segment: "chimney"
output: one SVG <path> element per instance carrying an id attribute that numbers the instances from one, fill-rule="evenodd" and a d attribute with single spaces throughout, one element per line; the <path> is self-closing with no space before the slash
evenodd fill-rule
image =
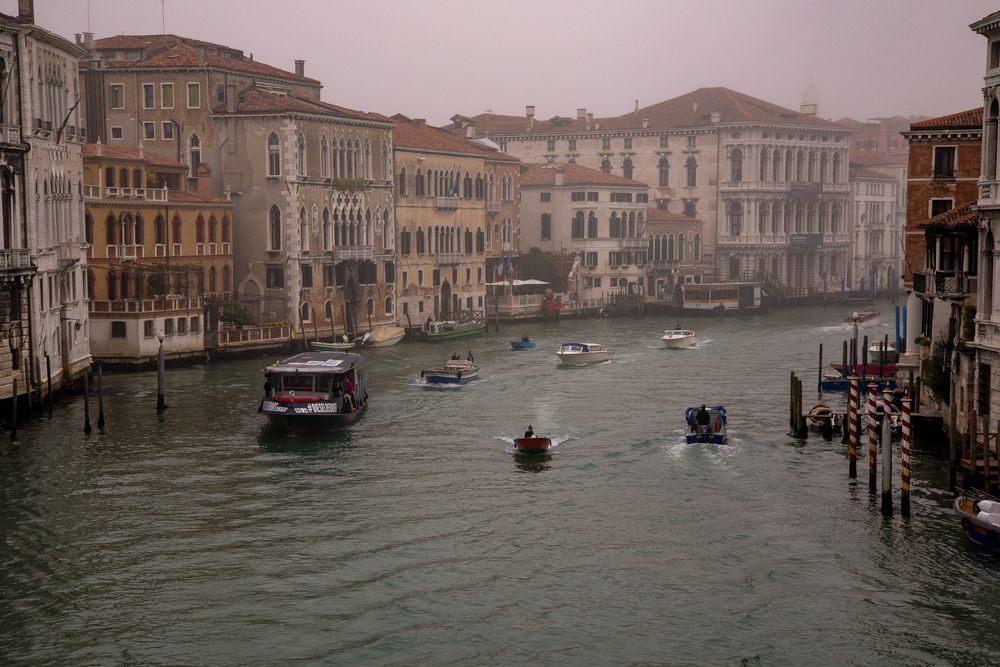
<path id="1" fill-rule="evenodd" d="M 639 110 L 639 100 L 637 99 L 635 99 L 634 106 L 634 112 L 638 112 Z"/>
<path id="2" fill-rule="evenodd" d="M 196 191 L 198 194 L 210 196 L 212 195 L 211 186 L 211 171 L 207 164 L 203 162 L 199 164 L 199 165 L 196 171 L 196 182 L 197 180 Z"/>
<path id="3" fill-rule="evenodd" d="M 587 130 L 591 130 L 593 126 L 593 113 L 589 111 L 586 115 L 586 128 Z"/>
<path id="4" fill-rule="evenodd" d="M 207 63 L 207 58 L 206 49 L 203 45 L 198 48 L 198 67 L 205 67 Z"/>
<path id="5" fill-rule="evenodd" d="M 532 131 L 533 127 L 533 122 L 535 111 L 535 105 L 526 105 L 525 110 L 525 114 L 527 118 L 527 131 Z"/>
<path id="6" fill-rule="evenodd" d="M 102 156 L 103 154 L 103 145 L 101 140 L 99 136 L 96 143 L 96 155 L 98 156 Z"/>
<path id="7" fill-rule="evenodd" d="M 711 124 L 718 124 L 721 120 L 721 113 L 717 111 L 713 111 L 710 116 Z"/>
<path id="8" fill-rule="evenodd" d="M 35 19 L 34 10 L 34 4 L 33 0 L 18 0 L 18 18 L 27 23 L 33 24 Z"/>
<path id="9" fill-rule="evenodd" d="M 642 121 L 642 125 L 643 129 L 647 129 L 649 126 L 649 119 L 647 118 L 643 118 Z"/>
<path id="10" fill-rule="evenodd" d="M 304 65 L 305 61 L 297 58 L 294 62 L 294 69 L 296 77 L 304 78 Z"/>
<path id="11" fill-rule="evenodd" d="M 563 167 L 559 166 L 555 168 L 555 186 L 564 186 L 564 171 Z"/>
<path id="12" fill-rule="evenodd" d="M 94 34 L 93 32 L 83 32 L 83 45 L 88 46 L 93 42 Z"/>
<path id="13" fill-rule="evenodd" d="M 466 138 L 471 139 L 476 139 L 476 133 L 474 124 L 468 124 L 465 129 L 465 134 Z"/>
<path id="14" fill-rule="evenodd" d="M 817 114 L 817 104 L 800 104 L 800 114 L 814 116 Z"/>
<path id="15" fill-rule="evenodd" d="M 587 112 L 586 108 L 578 108 L 577 111 L 577 119 L 583 119 L 587 116 Z"/>
<path id="16" fill-rule="evenodd" d="M 228 83 L 226 89 L 226 111 L 230 113 L 235 112 L 235 108 L 237 95 L 236 90 L 237 87 L 235 83 Z"/>
<path id="17" fill-rule="evenodd" d="M 142 143 L 139 143 L 138 147 L 138 151 L 139 159 L 144 159 L 144 147 Z"/>

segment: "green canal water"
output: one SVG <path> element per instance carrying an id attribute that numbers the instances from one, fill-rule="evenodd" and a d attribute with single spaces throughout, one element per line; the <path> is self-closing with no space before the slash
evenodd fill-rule
<path id="1" fill-rule="evenodd" d="M 0 665 L 547 664 L 805 664 L 980 665 L 1000 663 L 1000 557 L 968 544 L 950 513 L 946 466 L 934 448 L 916 447 L 912 519 L 884 518 L 867 491 L 866 460 L 859 461 L 860 484 L 847 479 L 846 446 L 818 438 L 796 441 L 787 434 L 787 385 L 789 370 L 814 379 L 818 342 L 839 355 L 844 308 L 811 308 L 746 318 L 684 321 L 702 340 L 695 350 L 659 350 L 659 335 L 671 320 L 577 321 L 508 327 L 478 339 L 439 345 L 408 343 L 366 354 L 371 402 L 365 419 L 343 431 L 290 437 L 266 427 L 255 412 L 264 382 L 259 369 L 274 357 L 168 371 L 167 412 L 155 414 L 155 373 L 105 376 L 107 428 L 84 437 L 82 398 L 66 398 L 53 417 L 22 426 L 16 442 L 0 441 Z M 724 403 L 730 411 L 731 443 L 725 447 L 682 445 L 682 409 L 701 402 Z M 483 369 L 481 380 L 459 389 L 431 390 L 419 386 L 419 369 L 471 348 Z M 612 363 L 561 369 L 552 354 L 561 341 L 603 342 L 616 352 Z M 560 442 L 548 459 L 523 461 L 512 455 L 510 441 L 530 424 Z M 539 349 L 512 353 L 507 341 L 529 332 Z M 894 331 L 887 317 L 862 328 L 874 337 Z"/>

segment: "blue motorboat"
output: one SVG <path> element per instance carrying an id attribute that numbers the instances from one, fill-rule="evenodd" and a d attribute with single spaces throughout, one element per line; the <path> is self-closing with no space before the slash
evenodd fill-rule
<path id="1" fill-rule="evenodd" d="M 688 429 L 686 440 L 688 444 L 702 443 L 725 444 L 727 437 L 727 414 L 724 406 L 717 405 L 715 406 L 706 406 L 705 409 L 709 417 L 707 424 L 700 424 L 697 417 L 701 409 L 700 407 L 687 407 L 684 414 Z"/>
<path id="2" fill-rule="evenodd" d="M 522 336 L 521 340 L 510 341 L 511 348 L 514 350 L 520 350 L 535 349 L 535 343 L 531 341 L 527 336 Z"/>
<path id="3" fill-rule="evenodd" d="M 451 359 L 442 366 L 434 368 L 425 369 L 421 371 L 421 376 L 427 384 L 465 384 L 479 377 L 479 366 L 470 360 Z"/>

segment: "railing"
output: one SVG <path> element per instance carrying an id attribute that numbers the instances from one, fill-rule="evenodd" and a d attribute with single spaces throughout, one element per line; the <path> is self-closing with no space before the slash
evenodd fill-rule
<path id="1" fill-rule="evenodd" d="M 13 144 L 20 143 L 21 138 L 19 126 L 3 123 L 5 124 L 0 125 L 0 141 Z"/>
<path id="2" fill-rule="evenodd" d="M 234 329 L 226 329 L 212 334 L 209 338 L 215 338 L 215 344 L 220 347 L 231 346 L 250 345 L 266 341 L 280 342 L 291 339 L 291 325 L 269 326 Z"/>
<path id="3" fill-rule="evenodd" d="M 462 260 L 462 253 L 436 253 L 436 262 L 441 265 L 451 265 L 460 264 Z"/>
<path id="4" fill-rule="evenodd" d="M 57 260 L 63 265 L 80 260 L 81 256 L 80 251 L 80 247 L 74 243 L 60 243 L 55 245 Z"/>
<path id="5" fill-rule="evenodd" d="M 457 209 L 459 206 L 459 197 L 437 196 L 435 200 L 435 208 L 442 209 Z"/>
<path id="6" fill-rule="evenodd" d="M 117 257 L 124 260 L 134 260 L 138 258 L 144 257 L 144 249 L 142 245 L 134 245 L 125 244 L 118 246 Z"/>
<path id="7" fill-rule="evenodd" d="M 23 249 L 18 248 L 14 249 L 0 249 L 0 270 L 23 269 L 27 269 L 34 268 L 31 262 L 30 253 L 28 249 Z"/>
<path id="8" fill-rule="evenodd" d="M 492 214 L 499 213 L 501 209 L 501 202 L 497 201 L 486 201 L 486 214 Z"/>
<path id="9" fill-rule="evenodd" d="M 626 248 L 642 248 L 648 246 L 648 241 L 643 238 L 620 238 L 621 247 Z"/>
<path id="10" fill-rule="evenodd" d="M 373 246 L 368 245 L 366 246 L 354 246 L 336 247 L 331 250 L 334 260 L 372 260 L 374 255 L 373 250 Z"/>
<path id="11" fill-rule="evenodd" d="M 177 311 L 188 311 L 202 308 L 202 301 L 200 297 L 168 297 L 164 299 L 139 299 L 107 301 L 90 301 L 90 312 L 95 313 L 147 313 Z"/>
<path id="12" fill-rule="evenodd" d="M 165 188 L 138 188 L 104 187 L 92 185 L 84 185 L 84 197 L 92 199 L 138 199 L 142 200 L 163 202 L 167 201 L 169 191 Z"/>

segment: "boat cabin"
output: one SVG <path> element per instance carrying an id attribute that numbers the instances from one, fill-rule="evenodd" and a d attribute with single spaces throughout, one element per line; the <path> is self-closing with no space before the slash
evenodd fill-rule
<path id="1" fill-rule="evenodd" d="M 296 355 L 264 369 L 266 399 L 281 404 L 305 404 L 318 403 L 335 404 L 337 413 L 348 412 L 363 403 L 366 393 L 362 357 L 356 353 L 338 352 L 309 352 Z M 353 387 L 353 396 L 348 397 L 348 380 Z"/>
<path id="2" fill-rule="evenodd" d="M 595 343 L 565 343 L 561 345 L 559 352 L 562 353 L 584 353 L 601 352 L 605 351 L 603 345 Z"/>

